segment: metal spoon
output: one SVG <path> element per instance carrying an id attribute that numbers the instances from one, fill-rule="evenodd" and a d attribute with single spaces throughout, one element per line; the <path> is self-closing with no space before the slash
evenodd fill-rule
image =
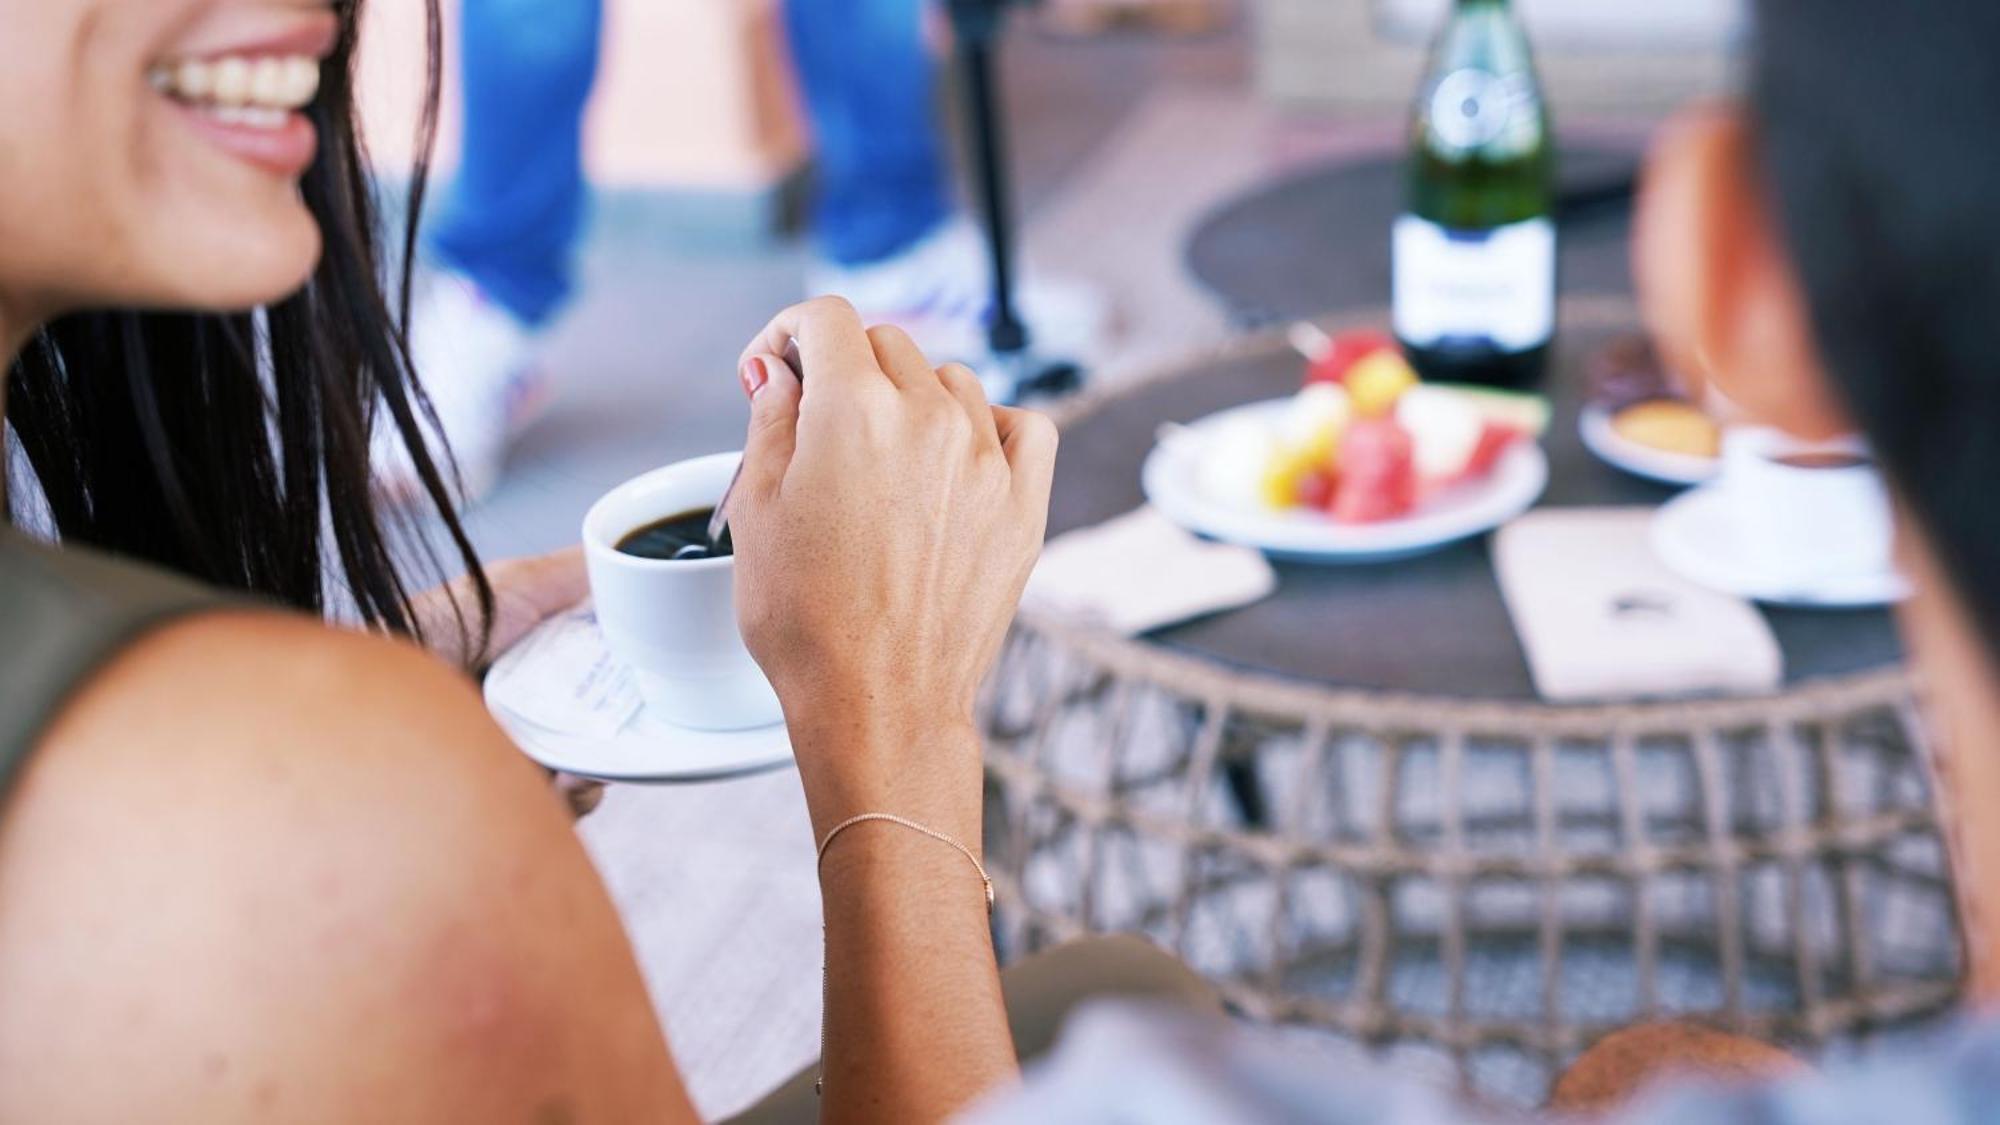
<path id="1" fill-rule="evenodd" d="M 673 556 L 675 560 L 710 557 L 721 552 L 728 536 L 728 504 L 741 477 L 742 467 L 740 463 L 735 474 L 716 506 L 706 529 L 707 544 L 690 544 L 679 549 Z M 803 382 L 803 365 L 796 339 L 787 344 L 783 359 L 796 378 Z"/>

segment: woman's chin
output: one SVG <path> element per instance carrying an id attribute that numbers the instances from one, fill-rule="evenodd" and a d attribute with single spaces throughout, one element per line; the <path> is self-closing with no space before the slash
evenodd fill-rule
<path id="1" fill-rule="evenodd" d="M 174 268 L 169 276 L 160 277 L 162 291 L 154 299 L 136 302 L 150 306 L 214 312 L 241 312 L 281 302 L 297 294 L 316 273 L 324 246 L 316 224 L 307 225 L 236 248 L 236 252 L 202 256 L 205 260 Z"/>

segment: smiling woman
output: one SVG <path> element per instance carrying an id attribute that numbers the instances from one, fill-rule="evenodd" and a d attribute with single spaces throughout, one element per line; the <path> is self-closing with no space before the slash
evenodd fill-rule
<path id="1" fill-rule="evenodd" d="M 377 424 L 400 432 L 471 585 L 459 632 L 477 634 L 491 595 L 453 513 L 448 481 L 417 429 L 425 403 L 410 374 L 396 315 L 382 295 L 372 198 L 352 115 L 357 6 L 302 0 L 224 3 L 213 0 L 3 0 L 11 60 L 0 72 L 0 105 L 49 107 L 46 112 L 0 114 L 0 162 L 33 162 L 0 178 L 0 341 L 18 350 L 5 406 L 35 479 L 8 482 L 16 512 L 40 499 L 65 543 L 93 545 L 312 612 L 348 605 L 364 621 L 404 633 L 423 629 L 367 483 L 368 429 Z M 422 203 L 420 168 L 410 214 Z"/>
<path id="2" fill-rule="evenodd" d="M 0 0 L 0 343 L 8 348 L 9 508 L 55 546 L 0 526 L 0 1121 L 399 1119 L 683 1120 L 691 1117 L 610 904 L 542 778 L 492 729 L 462 673 L 406 644 L 326 628 L 316 619 L 339 606 L 381 632 L 469 635 L 483 633 L 492 593 L 454 518 L 445 481 L 417 436 L 421 404 L 394 313 L 381 291 L 374 215 L 350 101 L 356 7 L 297 0 Z M 469 576 L 453 596 L 412 598 L 368 491 L 370 426 L 401 432 Z M 574 560 L 494 572 L 529 592 L 498 607 L 501 634 L 578 595 Z"/>

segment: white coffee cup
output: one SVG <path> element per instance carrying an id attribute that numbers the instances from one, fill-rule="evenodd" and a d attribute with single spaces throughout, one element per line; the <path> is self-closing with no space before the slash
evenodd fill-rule
<path id="1" fill-rule="evenodd" d="M 1856 438 L 1807 443 L 1768 427 L 1735 427 L 1725 433 L 1720 480 L 1735 533 L 1748 561 L 1767 581 L 1802 584 L 1881 574 L 1892 568 L 1892 515 L 1886 489 L 1867 446 Z"/>
<path id="2" fill-rule="evenodd" d="M 780 722 L 782 715 L 776 695 L 743 644 L 737 621 L 733 593 L 734 557 L 676 560 L 646 559 L 618 551 L 617 543 L 632 531 L 677 514 L 713 507 L 726 491 L 742 455 L 725 453 L 685 461 L 651 471 L 615 487 L 588 510 L 581 531 L 597 619 L 611 653 L 634 670 L 644 703 L 655 716 L 671 724 L 697 730 L 722 731 L 755 728 Z"/>

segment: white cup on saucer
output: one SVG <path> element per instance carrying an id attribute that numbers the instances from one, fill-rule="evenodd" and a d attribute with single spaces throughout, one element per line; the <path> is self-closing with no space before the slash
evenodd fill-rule
<path id="1" fill-rule="evenodd" d="M 1767 427 L 1735 427 L 1725 433 L 1719 487 L 1744 558 L 1766 581 L 1808 587 L 1818 583 L 1884 574 L 1893 568 L 1893 524 L 1887 491 L 1867 446 L 1856 437 L 1809 443 Z"/>
<path id="2" fill-rule="evenodd" d="M 734 557 L 674 560 L 641 558 L 617 550 L 618 541 L 641 527 L 683 513 L 713 507 L 727 489 L 742 455 L 725 453 L 684 461 L 645 473 L 612 489 L 587 511 L 581 532 L 597 619 L 610 653 L 632 669 L 647 710 L 671 725 L 705 731 L 731 731 L 769 726 L 783 720 L 777 696 L 741 641 L 733 597 Z"/>

